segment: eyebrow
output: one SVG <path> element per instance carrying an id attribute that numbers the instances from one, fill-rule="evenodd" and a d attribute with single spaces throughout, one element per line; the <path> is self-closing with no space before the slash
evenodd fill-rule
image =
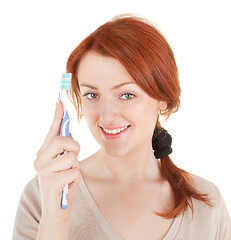
<path id="1" fill-rule="evenodd" d="M 122 83 L 111 88 L 111 90 L 114 90 L 119 88 L 125 85 L 130 84 L 135 84 L 136 86 L 136 83 L 132 82 L 124 82 L 126 83 Z M 90 88 L 94 90 L 98 90 L 98 88 L 88 84 L 82 84 L 81 83 L 80 88 L 81 86 Z"/>

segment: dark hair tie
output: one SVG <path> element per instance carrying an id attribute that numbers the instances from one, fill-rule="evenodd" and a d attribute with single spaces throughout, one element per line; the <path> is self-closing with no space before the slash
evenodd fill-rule
<path id="1" fill-rule="evenodd" d="M 167 156 L 172 153 L 173 150 L 172 150 L 171 146 L 172 142 L 172 138 L 170 134 L 163 128 L 158 127 L 158 128 L 155 129 L 154 132 L 152 140 L 152 145 L 154 152 L 154 154 L 157 159 Z"/>

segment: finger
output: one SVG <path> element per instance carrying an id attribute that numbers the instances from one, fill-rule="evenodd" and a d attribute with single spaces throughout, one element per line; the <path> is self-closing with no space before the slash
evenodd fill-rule
<path id="1" fill-rule="evenodd" d="M 59 189 L 59 191 L 62 191 L 64 189 L 65 185 L 74 182 L 78 182 L 80 178 L 80 172 L 78 168 L 73 168 L 71 169 L 55 173 L 55 179 L 56 185 Z"/>
<path id="2" fill-rule="evenodd" d="M 49 134 L 52 138 L 52 136 L 56 136 L 60 135 L 60 129 L 62 121 L 64 109 L 63 103 L 60 101 L 59 100 L 56 104 L 56 108 L 53 121 L 52 124 L 50 128 Z"/>
<path id="3" fill-rule="evenodd" d="M 49 159 L 56 158 L 60 153 L 61 155 L 64 151 L 71 152 L 75 152 L 78 154 L 80 151 L 80 147 L 79 143 L 69 137 L 61 136 L 56 136 L 46 147 L 40 155 L 40 158 Z"/>
<path id="4" fill-rule="evenodd" d="M 81 181 L 81 172 L 79 176 L 75 178 L 75 180 L 70 183 L 69 182 L 68 189 L 68 198 L 67 202 L 68 201 L 67 205 L 68 205 L 72 204 L 74 199 L 75 199 L 77 191 L 77 188 Z"/>
<path id="5" fill-rule="evenodd" d="M 56 108 L 52 124 L 44 142 L 44 144 L 46 144 L 52 140 L 55 136 L 59 136 L 60 135 L 60 131 L 63 115 L 64 110 L 63 103 L 61 101 L 57 101 L 59 102 L 56 102 Z"/>
<path id="6" fill-rule="evenodd" d="M 78 158 L 77 160 L 78 155 L 74 152 L 68 152 L 56 158 L 51 160 L 49 163 L 49 170 L 54 172 L 61 171 L 73 168 L 78 166 Z"/>
<path id="7" fill-rule="evenodd" d="M 60 135 L 60 131 L 62 120 L 64 108 L 62 102 L 60 101 L 56 103 L 56 108 L 53 121 L 51 125 L 50 129 L 46 137 L 42 146 L 39 150 L 37 154 L 37 155 L 43 151 L 46 146 L 47 146 L 49 142 L 51 142 L 54 137 Z"/>
<path id="8" fill-rule="evenodd" d="M 54 118 L 49 131 L 44 141 L 42 146 L 41 147 L 38 151 L 36 155 L 39 156 L 44 150 L 49 143 L 50 142 L 51 142 L 54 137 L 60 135 L 60 131 L 63 115 L 64 108 L 63 107 L 63 103 L 61 101 L 57 101 L 59 102 L 56 102 L 56 106 Z"/>

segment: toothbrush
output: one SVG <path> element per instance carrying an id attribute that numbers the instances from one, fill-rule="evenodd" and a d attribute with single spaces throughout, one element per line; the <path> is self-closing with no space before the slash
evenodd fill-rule
<path id="1" fill-rule="evenodd" d="M 69 129 L 70 119 L 66 108 L 64 104 L 63 95 L 63 90 L 70 90 L 71 86 L 71 82 L 72 74 L 70 73 L 63 73 L 62 76 L 60 87 L 59 96 L 59 100 L 62 101 L 64 108 L 63 118 L 62 120 L 60 134 L 62 136 L 70 137 Z M 62 209 L 67 209 L 68 190 L 68 185 L 67 183 L 62 193 L 61 205 Z M 65 154 L 67 152 L 65 151 L 61 154 Z"/>

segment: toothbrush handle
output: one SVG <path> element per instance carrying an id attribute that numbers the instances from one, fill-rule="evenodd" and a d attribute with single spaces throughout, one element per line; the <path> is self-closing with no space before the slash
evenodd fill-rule
<path id="1" fill-rule="evenodd" d="M 70 119 L 67 111 L 64 105 L 64 110 L 63 119 L 62 119 L 60 135 L 63 136 L 70 137 L 69 129 Z M 62 190 L 62 194 L 61 205 L 62 209 L 67 209 L 68 190 L 68 184 L 66 184 L 66 185 L 63 191 Z M 62 100 L 62 98 L 59 94 L 59 98 L 61 102 Z M 61 154 L 64 154 L 68 151 L 65 151 Z"/>
<path id="2" fill-rule="evenodd" d="M 66 185 L 63 191 L 62 190 L 62 194 L 61 205 L 62 209 L 67 209 L 67 205 L 68 193 L 68 184 L 66 184 Z M 70 137 L 69 130 L 69 124 L 70 120 L 68 120 L 68 121 L 65 125 L 64 119 L 63 119 L 61 127 L 61 132 L 63 132 L 62 131 L 67 133 L 62 135 L 61 133 L 61 137 L 62 136 L 65 136 Z M 61 154 L 64 154 L 68 151 L 65 151 Z M 62 128 L 63 125 L 63 130 Z"/>
<path id="3" fill-rule="evenodd" d="M 66 185 L 63 191 L 62 192 L 61 206 L 63 210 L 64 208 L 64 210 L 67 209 L 67 205 L 68 193 L 68 184 L 66 184 Z"/>

